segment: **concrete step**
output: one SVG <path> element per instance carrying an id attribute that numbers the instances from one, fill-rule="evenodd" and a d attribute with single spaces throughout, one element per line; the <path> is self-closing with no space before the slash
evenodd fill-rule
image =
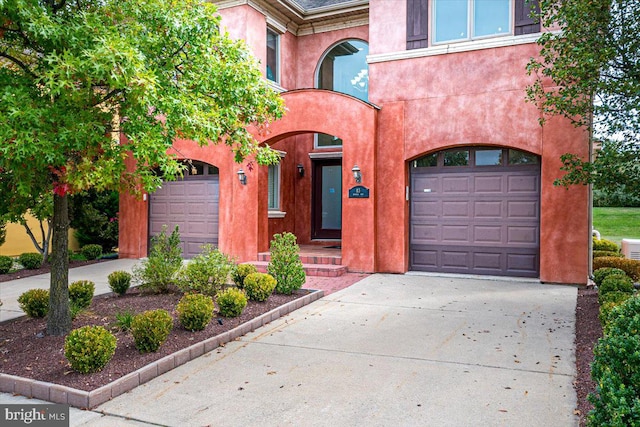
<path id="1" fill-rule="evenodd" d="M 320 277 L 338 277 L 344 275 L 347 271 L 347 267 L 342 265 L 331 264 L 303 263 L 303 267 L 306 275 Z M 267 272 L 268 261 L 252 261 L 251 264 L 255 265 L 259 272 Z"/>
<path id="2" fill-rule="evenodd" d="M 303 264 L 311 264 L 332 265 L 336 265 L 338 266 L 342 264 L 342 256 L 320 255 L 309 255 L 301 254 L 300 258 Z M 270 262 L 271 257 L 269 252 L 263 252 L 258 254 L 258 261 L 265 262 Z"/>

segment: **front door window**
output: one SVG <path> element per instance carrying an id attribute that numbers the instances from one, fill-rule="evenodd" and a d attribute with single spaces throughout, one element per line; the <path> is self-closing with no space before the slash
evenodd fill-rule
<path id="1" fill-rule="evenodd" d="M 312 237 L 315 239 L 341 239 L 342 215 L 342 166 L 340 160 L 328 160 L 314 162 L 314 183 L 313 206 L 313 224 Z"/>

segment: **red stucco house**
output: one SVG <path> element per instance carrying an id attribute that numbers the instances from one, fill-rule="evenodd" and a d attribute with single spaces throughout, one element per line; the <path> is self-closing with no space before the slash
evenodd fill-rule
<path id="1" fill-rule="evenodd" d="M 244 39 L 253 50 L 274 89 L 281 92 L 288 110 L 284 118 L 271 125 L 268 135 L 257 136 L 282 154 L 278 166 L 250 168 L 248 163 L 236 164 L 225 146 L 199 147 L 190 141 L 178 140 L 174 144 L 181 156 L 192 161 L 198 173 L 164 185 L 162 189 L 141 200 L 122 195 L 120 213 L 120 256 L 146 257 L 149 237 L 164 224 L 179 224 L 187 255 L 196 253 L 202 243 L 213 243 L 242 262 L 256 260 L 258 253 L 267 251 L 272 234 L 291 231 L 302 245 L 340 246 L 343 264 L 351 271 L 403 273 L 409 271 L 538 277 L 542 282 L 585 283 L 588 275 L 588 246 L 590 238 L 588 188 L 565 189 L 552 186 L 560 174 L 560 155 L 567 152 L 588 155 L 588 133 L 557 117 L 540 126 L 537 106 L 525 102 L 525 89 L 532 81 L 525 68 L 529 58 L 536 55 L 540 26 L 529 18 L 525 0 L 216 0 L 226 30 L 235 38 Z"/>

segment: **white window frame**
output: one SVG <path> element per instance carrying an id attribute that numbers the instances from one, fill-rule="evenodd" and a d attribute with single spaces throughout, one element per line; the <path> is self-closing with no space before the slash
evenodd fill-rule
<path id="1" fill-rule="evenodd" d="M 269 175 L 273 174 L 274 176 L 273 182 L 275 183 L 274 196 L 274 206 L 269 206 L 270 201 L 268 196 L 268 218 L 285 218 L 286 212 L 281 211 L 281 206 L 282 200 L 281 193 L 282 195 L 281 186 L 281 162 L 273 165 L 268 165 L 268 173 Z M 282 159 L 286 156 L 286 152 L 277 151 L 281 159 Z"/>
<path id="2" fill-rule="evenodd" d="M 474 8 L 475 0 L 467 0 L 467 37 L 464 38 L 452 39 L 437 41 L 436 36 L 437 25 L 436 20 L 436 3 L 439 1 L 447 1 L 445 0 L 432 0 L 430 6 L 429 21 L 430 33 L 431 45 L 435 46 L 455 43 L 466 42 L 491 38 L 513 36 L 514 32 L 514 4 L 513 0 L 508 1 L 509 8 L 508 15 L 509 16 L 508 31 L 503 33 L 499 33 L 480 36 L 473 36 L 474 22 Z"/>
<path id="3" fill-rule="evenodd" d="M 275 61 L 276 68 L 273 80 L 268 77 L 267 68 L 268 70 L 268 47 L 266 43 L 265 48 L 267 51 L 267 55 L 265 58 L 265 76 L 267 80 L 276 84 L 280 86 L 281 80 L 281 63 L 280 59 L 281 32 L 277 31 L 276 29 L 269 25 L 267 28 L 267 42 L 268 40 L 268 34 L 271 33 L 275 36 L 276 46 L 275 45 L 276 55 Z"/>

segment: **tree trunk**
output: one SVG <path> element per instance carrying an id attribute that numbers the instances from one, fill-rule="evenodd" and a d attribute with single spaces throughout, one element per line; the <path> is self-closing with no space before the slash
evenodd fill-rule
<path id="1" fill-rule="evenodd" d="M 68 196 L 59 196 L 54 194 L 54 208 L 52 224 L 53 231 L 51 260 L 50 305 L 48 314 L 47 331 L 48 335 L 60 336 L 65 335 L 71 331 L 71 317 L 69 300 L 68 281 L 68 272 L 69 268 L 68 257 L 68 231 L 69 227 L 68 208 Z"/>

